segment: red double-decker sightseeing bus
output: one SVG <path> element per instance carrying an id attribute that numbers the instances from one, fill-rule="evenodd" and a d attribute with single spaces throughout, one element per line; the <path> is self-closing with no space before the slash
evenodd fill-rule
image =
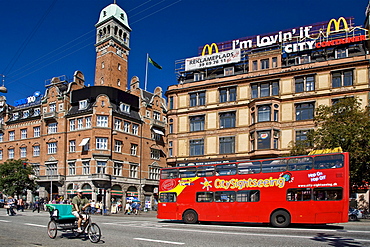
<path id="1" fill-rule="evenodd" d="M 348 222 L 349 192 L 349 153 L 332 153 L 328 154 L 288 157 L 228 163 L 170 168 L 161 169 L 160 190 L 157 218 L 161 219 L 182 220 L 187 223 L 194 223 L 201 221 L 248 222 L 254 222 L 269 223 L 276 227 L 286 227 L 291 223 L 302 223 L 319 224 Z"/>

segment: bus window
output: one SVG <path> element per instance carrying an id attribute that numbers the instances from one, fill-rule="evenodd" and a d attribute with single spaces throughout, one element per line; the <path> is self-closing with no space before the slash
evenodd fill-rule
<path id="1" fill-rule="evenodd" d="M 163 169 L 161 172 L 161 179 L 169 179 L 178 178 L 178 170 L 176 169 Z"/>
<path id="2" fill-rule="evenodd" d="M 300 158 L 292 158 L 288 160 L 288 170 L 291 171 L 308 170 L 312 169 L 313 165 L 313 161 L 312 157 L 304 157 Z"/>
<path id="3" fill-rule="evenodd" d="M 159 201 L 162 202 L 176 202 L 176 193 L 172 192 L 168 192 L 170 193 L 160 193 Z"/>
<path id="4" fill-rule="evenodd" d="M 216 168 L 216 176 L 231 175 L 235 175 L 237 170 L 236 165 L 237 164 L 225 164 L 223 165 L 217 165 Z"/>
<path id="5" fill-rule="evenodd" d="M 342 200 L 343 190 L 342 188 L 315 188 L 314 191 L 314 200 L 319 201 L 323 201 L 323 200 L 327 201 L 331 201 Z"/>
<path id="6" fill-rule="evenodd" d="M 219 192 L 215 192 L 215 202 L 235 202 L 236 195 L 235 191 L 217 191 Z"/>
<path id="7" fill-rule="evenodd" d="M 343 167 L 344 161 L 344 156 L 341 154 L 334 154 L 336 155 L 331 155 L 315 156 L 314 159 L 314 165 L 315 169 L 322 169 L 339 168 Z"/>
<path id="8" fill-rule="evenodd" d="M 303 189 L 288 189 L 287 192 L 287 201 L 310 201 L 311 199 L 311 190 L 310 188 L 307 188 Z"/>
<path id="9" fill-rule="evenodd" d="M 213 200 L 213 192 L 197 192 L 196 195 L 196 201 L 199 202 L 212 202 Z"/>
<path id="10" fill-rule="evenodd" d="M 204 177 L 213 176 L 214 174 L 214 166 L 202 166 L 197 168 L 197 176 L 200 177 Z"/>
<path id="11" fill-rule="evenodd" d="M 259 201 L 260 195 L 260 191 L 256 190 L 241 190 L 243 191 L 238 191 L 236 197 L 237 202 L 255 202 Z"/>
<path id="12" fill-rule="evenodd" d="M 274 160 L 266 160 L 262 161 L 262 171 L 263 173 L 278 172 L 286 171 L 286 166 L 287 160 L 285 159 L 278 159 Z"/>
<path id="13" fill-rule="evenodd" d="M 238 173 L 241 174 L 249 174 L 260 173 L 261 169 L 261 163 L 258 161 L 254 161 L 256 162 L 251 162 L 239 163 L 238 166 Z"/>
<path id="14" fill-rule="evenodd" d="M 180 168 L 179 171 L 179 176 L 180 178 L 184 178 L 195 177 L 196 175 L 196 168 L 194 167 L 191 167 L 187 168 Z"/>

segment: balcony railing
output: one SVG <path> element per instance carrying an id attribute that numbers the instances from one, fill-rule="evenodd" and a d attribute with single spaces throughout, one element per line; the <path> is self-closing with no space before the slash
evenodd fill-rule
<path id="1" fill-rule="evenodd" d="M 43 114 L 43 118 L 46 119 L 56 119 L 57 117 L 57 112 L 46 112 L 44 113 Z"/>
<path id="2" fill-rule="evenodd" d="M 111 179 L 111 175 L 109 174 L 103 174 L 97 173 L 99 174 L 91 174 L 91 179 L 93 180 L 106 181 L 110 181 Z"/>

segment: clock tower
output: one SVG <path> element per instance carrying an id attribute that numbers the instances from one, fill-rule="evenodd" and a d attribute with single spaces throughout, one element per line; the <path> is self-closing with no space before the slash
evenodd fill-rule
<path id="1" fill-rule="evenodd" d="M 96 60 L 95 85 L 115 87 L 125 91 L 127 90 L 128 65 L 129 45 L 131 28 L 129 27 L 127 15 L 118 5 L 114 3 L 106 7 L 101 11 L 98 23 L 95 25 L 96 29 L 96 51 L 97 55 Z"/>

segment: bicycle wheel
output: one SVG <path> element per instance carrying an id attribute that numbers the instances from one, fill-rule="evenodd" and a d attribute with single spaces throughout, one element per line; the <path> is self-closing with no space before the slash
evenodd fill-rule
<path id="1" fill-rule="evenodd" d="M 50 220 L 48 224 L 47 231 L 49 237 L 53 239 L 56 237 L 57 233 L 57 224 L 54 220 Z"/>
<path id="2" fill-rule="evenodd" d="M 89 238 L 92 243 L 96 243 L 100 241 L 101 235 L 101 231 L 99 226 L 95 223 L 91 223 L 88 227 L 87 232 Z"/>

